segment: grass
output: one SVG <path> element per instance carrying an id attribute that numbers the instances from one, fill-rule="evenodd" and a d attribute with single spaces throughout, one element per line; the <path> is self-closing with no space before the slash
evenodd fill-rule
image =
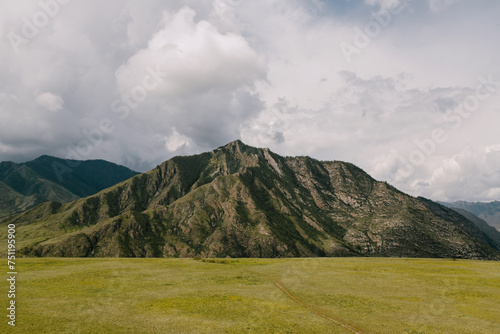
<path id="1" fill-rule="evenodd" d="M 195 260 L 191 259 L 112 259 L 18 258 L 17 305 L 16 328 L 8 327 L 5 315 L 0 327 L 0 333 L 353 333 L 346 329 L 300 305 L 281 290 L 268 278 L 253 272 L 267 275 L 275 279 L 296 298 L 320 312 L 360 329 L 364 333 L 500 333 L 500 263 L 483 261 L 374 258 L 261 259 Z M 4 311 L 7 306 L 7 282 L 2 279 L 1 289 Z"/>

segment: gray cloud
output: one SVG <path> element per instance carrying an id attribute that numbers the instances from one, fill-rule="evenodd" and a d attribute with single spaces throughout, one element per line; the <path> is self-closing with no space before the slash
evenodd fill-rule
<path id="1" fill-rule="evenodd" d="M 25 161 L 46 153 L 62 157 L 103 158 L 143 171 L 177 154 L 192 154 L 211 149 L 238 138 L 252 145 L 270 147 L 279 153 L 290 155 L 306 154 L 326 160 L 340 159 L 354 162 L 380 179 L 386 180 L 409 193 L 444 199 L 498 200 L 498 169 L 495 165 L 498 145 L 498 94 L 492 94 L 466 117 L 459 113 L 460 106 L 476 92 L 480 76 L 500 82 L 498 18 L 499 3 L 491 0 L 480 3 L 446 0 L 408 3 L 348 64 L 339 46 L 342 42 L 352 43 L 358 31 L 374 20 L 375 15 L 398 4 L 399 0 L 366 0 L 332 4 L 327 1 L 281 0 L 232 1 L 228 0 L 200 1 L 106 1 L 106 8 L 98 1 L 73 1 L 63 4 L 55 0 L 41 0 L 54 6 L 46 10 L 38 1 L 0 3 L 0 96 L 0 160 Z M 405 162 L 416 155 L 439 128 L 447 139 L 435 145 L 423 163 L 412 167 L 411 175 L 404 175 Z"/>

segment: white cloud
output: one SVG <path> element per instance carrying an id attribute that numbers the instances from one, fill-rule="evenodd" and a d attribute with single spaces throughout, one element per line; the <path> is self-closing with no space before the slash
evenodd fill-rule
<path id="1" fill-rule="evenodd" d="M 135 106 L 126 122 L 133 129 L 149 127 L 151 136 L 165 137 L 165 133 L 175 124 L 174 136 L 169 138 L 165 147 L 170 153 L 181 149 L 185 153 L 191 153 L 201 148 L 209 149 L 239 137 L 240 125 L 262 109 L 260 98 L 254 89 L 256 81 L 265 80 L 267 68 L 266 58 L 255 51 L 243 37 L 235 33 L 222 33 L 213 25 L 205 20 L 195 21 L 196 12 L 187 6 L 172 14 L 165 11 L 161 27 L 150 39 L 146 48 L 139 50 L 115 71 L 118 89 L 121 94 L 134 95 L 134 91 L 147 84 L 152 87 L 144 91 L 146 96 L 134 101 Z M 151 79 L 151 69 L 161 73 L 161 79 L 145 81 L 145 77 Z M 154 118 L 154 126 L 150 123 Z"/>
<path id="2" fill-rule="evenodd" d="M 188 7 L 184 7 L 173 16 L 166 14 L 163 19 L 164 25 L 150 40 L 147 48 L 139 51 L 128 60 L 126 64 L 120 67 L 116 73 L 118 84 L 122 91 L 126 91 L 141 82 L 146 73 L 146 67 L 158 67 L 168 75 L 159 90 L 162 94 L 179 95 L 194 93 L 217 89 L 231 89 L 235 86 L 248 85 L 253 85 L 253 81 L 263 77 L 266 70 L 265 58 L 256 53 L 242 36 L 231 33 L 221 34 L 213 25 L 206 21 L 194 22 L 195 11 Z"/>
<path id="3" fill-rule="evenodd" d="M 500 144 L 488 146 L 468 146 L 462 151 L 450 158 L 444 159 L 438 167 L 428 177 L 415 180 L 415 186 L 418 192 L 425 196 L 435 199 L 446 201 L 454 201 L 466 198 L 473 201 L 483 201 L 498 198 L 500 186 Z"/>
<path id="4" fill-rule="evenodd" d="M 172 134 L 171 135 L 164 138 L 165 140 L 165 147 L 171 152 L 175 152 L 184 147 L 192 145 L 191 144 L 191 142 L 189 138 L 183 135 L 179 134 L 175 128 L 175 126 L 172 130 Z"/>
<path id="5" fill-rule="evenodd" d="M 385 10 L 389 9 L 394 8 L 405 2 L 405 0 L 365 0 L 365 3 L 372 6 L 379 6 L 381 10 Z"/>
<path id="6" fill-rule="evenodd" d="M 457 87 L 435 88 L 429 89 L 412 87 L 410 78 L 405 73 L 393 78 L 378 76 L 370 78 L 362 78 L 350 71 L 342 71 L 330 79 L 338 84 L 329 87 L 329 95 L 325 97 L 320 106 L 309 107 L 307 102 L 303 105 L 292 100 L 295 96 L 279 99 L 247 124 L 242 131 L 242 138 L 256 145 L 280 148 L 288 155 L 300 150 L 300 154 L 308 154 L 326 159 L 341 159 L 361 164 L 379 177 L 386 179 L 397 170 L 396 166 L 373 161 L 382 160 L 392 150 L 398 150 L 405 154 L 409 150 L 415 149 L 415 140 L 431 134 L 434 129 L 443 123 L 443 115 L 461 102 L 470 91 L 468 88 Z M 386 169 L 382 170 L 382 165 L 386 165 Z"/>
<path id="7" fill-rule="evenodd" d="M 428 0 L 430 9 L 434 12 L 438 12 L 444 9 L 449 6 L 463 0 Z"/>
<path id="8" fill-rule="evenodd" d="M 43 92 L 45 93 L 38 94 L 35 99 L 36 103 L 41 106 L 50 111 L 58 111 L 62 109 L 64 104 L 64 101 L 61 96 L 59 96 L 49 92 Z"/>

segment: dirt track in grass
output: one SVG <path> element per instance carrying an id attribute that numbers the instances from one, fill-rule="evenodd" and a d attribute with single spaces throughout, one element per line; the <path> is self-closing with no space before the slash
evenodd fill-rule
<path id="1" fill-rule="evenodd" d="M 250 270 L 244 268 L 240 268 L 244 271 L 260 275 L 269 279 L 280 289 L 296 302 L 302 306 L 310 310 L 320 316 L 354 333 L 361 334 L 364 332 L 359 329 L 355 328 L 355 327 L 344 322 L 327 315 L 320 311 L 306 304 L 298 299 L 294 296 L 286 289 L 274 278 L 265 274 Z"/>

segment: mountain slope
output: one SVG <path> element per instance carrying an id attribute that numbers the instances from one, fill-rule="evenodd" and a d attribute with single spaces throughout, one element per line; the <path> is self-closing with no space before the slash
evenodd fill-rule
<path id="1" fill-rule="evenodd" d="M 17 164 L 8 162 L 0 164 L 0 182 L 7 186 L 19 196 L 18 200 L 13 202 L 9 201 L 5 198 L 0 199 L 1 206 L 5 208 L 4 211 L 6 215 L 26 209 L 47 201 L 52 201 L 69 202 L 77 199 L 78 197 L 60 185 L 43 178 L 30 168 L 24 164 Z"/>
<path id="2" fill-rule="evenodd" d="M 65 204 L 47 203 L 27 212 L 3 220 L 0 224 L 13 223 L 17 225 L 24 254 L 40 256 L 119 256 L 140 257 L 144 256 L 167 257 L 173 256 L 248 257 L 320 256 L 364 255 L 371 256 L 446 257 L 489 259 L 499 259 L 499 252 L 492 248 L 493 242 L 471 222 L 443 206 L 437 215 L 425 202 L 402 193 L 386 183 L 376 181 L 356 166 L 343 162 L 322 162 L 306 157 L 282 157 L 266 149 L 257 149 L 236 141 L 213 151 L 189 157 L 175 157 L 146 173 L 133 178 L 88 198 Z"/>
<path id="3" fill-rule="evenodd" d="M 17 208 L 21 211 L 25 210 L 41 202 L 35 196 L 31 196 L 27 197 L 17 192 L 10 187 L 0 182 L 0 217 L 8 215 L 12 213 L 13 208 Z"/>
<path id="4" fill-rule="evenodd" d="M 74 194 L 79 197 L 85 197 L 90 196 L 100 191 L 132 177 L 139 173 L 122 166 L 102 160 L 92 160 L 82 161 L 68 160 L 47 156 L 42 156 L 25 164 L 36 173 L 46 179 L 60 185 Z"/>
<path id="5" fill-rule="evenodd" d="M 485 244 L 487 244 L 493 248 L 500 250 L 500 243 L 499 241 L 500 233 L 494 233 L 496 230 L 488 225 L 488 224 L 465 210 L 458 209 L 454 209 L 450 212 L 448 208 L 440 204 L 423 198 L 419 198 L 435 214 L 442 217 L 447 220 L 452 222 L 456 225 L 461 227 L 465 231 Z"/>
<path id="6" fill-rule="evenodd" d="M 35 160 L 21 164 L 10 162 L 0 162 L 0 181 L 3 185 L 2 192 L 0 196 L 0 217 L 25 210 L 47 201 L 68 202 L 97 193 L 99 191 L 138 174 L 125 167 L 99 160 L 93 161 L 81 161 L 65 160 L 47 156 L 43 156 Z"/>
<path id="7" fill-rule="evenodd" d="M 495 227 L 500 232 L 500 201 L 495 201 L 487 203 L 479 202 L 474 202 L 459 201 L 451 203 L 439 202 L 448 207 L 453 208 L 457 208 L 465 210 L 471 213 L 487 222 L 491 226 Z"/>
<path id="8" fill-rule="evenodd" d="M 487 235 L 494 241 L 496 242 L 496 244 L 500 245 L 500 232 L 496 229 L 488 224 L 487 222 L 471 213 L 470 212 L 463 209 L 456 208 L 452 209 L 454 210 L 471 221 L 482 231 Z"/>

